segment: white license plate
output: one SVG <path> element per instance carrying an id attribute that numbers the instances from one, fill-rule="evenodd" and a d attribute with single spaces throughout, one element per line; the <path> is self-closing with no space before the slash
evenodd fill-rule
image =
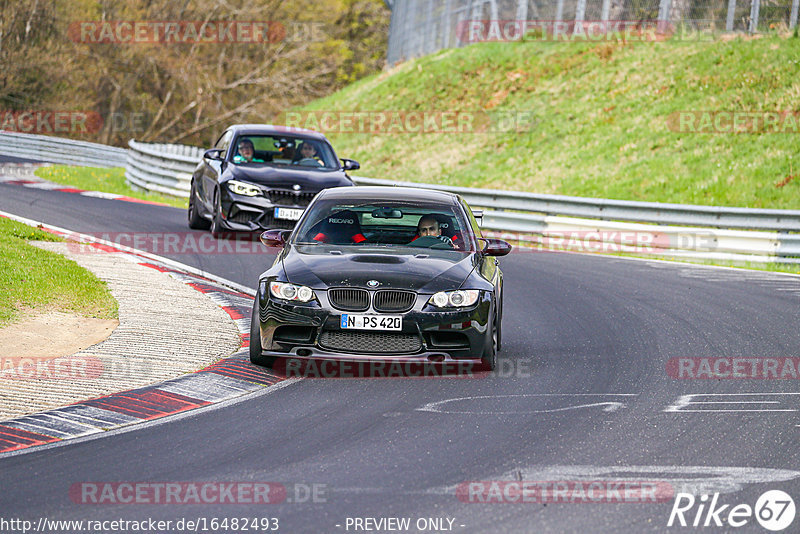
<path id="1" fill-rule="evenodd" d="M 303 209 L 293 208 L 286 208 L 276 207 L 274 212 L 274 216 L 276 219 L 295 220 L 299 220 L 301 217 L 304 211 Z"/>
<path id="2" fill-rule="evenodd" d="M 342 314 L 340 324 L 342 329 L 380 330 L 394 330 L 398 331 L 402 329 L 402 316 L 396 315 L 364 315 Z"/>

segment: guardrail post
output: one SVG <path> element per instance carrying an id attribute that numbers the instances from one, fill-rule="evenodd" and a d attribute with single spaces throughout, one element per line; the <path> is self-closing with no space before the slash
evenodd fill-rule
<path id="1" fill-rule="evenodd" d="M 520 25 L 524 28 L 524 23 L 520 21 L 525 21 L 527 18 L 528 4 L 528 0 L 518 0 L 516 14 L 516 19 Z"/>
<path id="2" fill-rule="evenodd" d="M 800 0 L 793 0 L 792 5 L 790 19 L 790 28 L 793 29 L 797 26 L 798 18 L 798 8 L 800 4 Z"/>
<path id="3" fill-rule="evenodd" d="M 749 29 L 749 33 L 753 34 L 758 32 L 758 28 L 759 15 L 760 7 L 760 0 L 751 0 L 751 7 Z"/>
<path id="4" fill-rule="evenodd" d="M 442 38 L 441 45 L 443 50 L 449 47 L 449 43 L 450 35 L 452 30 L 450 25 L 451 17 L 450 13 L 452 8 L 451 1 L 453 0 L 446 0 L 444 8 L 441 17 Z"/>
<path id="5" fill-rule="evenodd" d="M 601 19 L 603 22 L 607 22 L 609 18 L 610 8 L 610 0 L 603 0 L 601 12 Z M 607 31 L 607 28 L 605 28 L 605 31 Z"/>
<path id="6" fill-rule="evenodd" d="M 734 17 L 736 5 L 736 0 L 728 0 L 728 4 L 726 24 L 726 31 L 730 32 L 733 31 L 734 23 Z"/>
<path id="7" fill-rule="evenodd" d="M 397 59 L 399 55 L 397 52 L 398 44 L 401 42 L 400 37 L 399 26 L 402 22 L 400 18 L 401 9 L 400 7 L 404 0 L 399 0 L 394 3 L 391 10 L 387 48 L 387 62 L 389 66 L 392 66 Z"/>
<path id="8" fill-rule="evenodd" d="M 422 43 L 423 54 L 430 54 L 435 49 L 436 43 L 436 27 L 433 15 L 433 0 L 426 0 L 426 9 L 425 32 Z"/>
<path id="9" fill-rule="evenodd" d="M 579 25 L 581 26 L 581 32 L 583 29 L 583 22 L 585 18 L 586 0 L 578 0 L 576 5 L 575 22 L 574 33 L 577 33 Z"/>
<path id="10" fill-rule="evenodd" d="M 660 28 L 661 27 L 670 20 L 671 0 L 660 0 L 658 19 Z"/>
<path id="11" fill-rule="evenodd" d="M 564 0 L 557 0 L 556 15 L 556 21 L 558 22 L 562 22 L 563 20 L 563 16 Z"/>

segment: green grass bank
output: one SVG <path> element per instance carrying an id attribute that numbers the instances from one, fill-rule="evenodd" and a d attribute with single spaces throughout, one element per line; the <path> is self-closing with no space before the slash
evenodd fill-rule
<path id="1" fill-rule="evenodd" d="M 29 314 L 31 308 L 34 312 L 55 311 L 73 312 L 83 316 L 109 319 L 117 317 L 117 302 L 111 295 L 105 283 L 74 262 L 58 254 L 40 249 L 29 244 L 29 240 L 50 241 L 61 241 L 61 239 L 51 234 L 0 216 L 0 327 L 7 325 L 19 317 L 20 313 Z"/>
<path id="2" fill-rule="evenodd" d="M 321 111 L 447 111 L 509 115 L 521 111 L 533 117 L 528 131 L 489 133 L 362 133 L 327 131 L 339 155 L 360 160 L 364 176 L 443 184 L 605 198 L 713 205 L 771 208 L 798 208 L 800 197 L 800 122 L 781 121 L 778 133 L 701 133 L 679 130 L 678 112 L 747 112 L 800 111 L 800 38 L 773 35 L 757 39 L 739 38 L 709 42 L 643 42 L 559 43 L 537 42 L 481 43 L 405 62 L 392 69 L 353 84 L 302 109 Z"/>

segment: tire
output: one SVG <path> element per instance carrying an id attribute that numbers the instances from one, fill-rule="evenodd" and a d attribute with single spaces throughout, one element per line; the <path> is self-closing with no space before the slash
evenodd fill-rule
<path id="1" fill-rule="evenodd" d="M 486 344 L 482 358 L 481 358 L 484 369 L 490 371 L 494 371 L 496 368 L 498 363 L 497 356 L 497 343 L 498 339 L 497 337 L 496 318 L 493 317 L 489 324 L 491 325 L 491 331 L 487 334 Z"/>
<path id="2" fill-rule="evenodd" d="M 259 298 L 257 294 L 254 302 L 251 320 L 249 353 L 251 363 L 262 366 L 271 368 L 276 358 L 263 355 L 263 349 L 261 343 L 260 329 L 259 312 Z"/>
<path id="3" fill-rule="evenodd" d="M 221 239 L 223 231 L 221 224 L 221 204 L 220 195 L 217 189 L 214 194 L 214 211 L 210 227 L 211 235 L 216 239 Z"/>
<path id="4" fill-rule="evenodd" d="M 191 189 L 188 208 L 188 224 L 191 229 L 207 230 L 211 227 L 211 222 L 203 218 L 198 211 L 196 204 L 196 196 L 195 183 L 193 179 L 191 186 Z"/>

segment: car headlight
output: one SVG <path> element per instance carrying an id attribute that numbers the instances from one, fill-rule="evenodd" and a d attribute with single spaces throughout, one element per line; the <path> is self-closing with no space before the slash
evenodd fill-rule
<path id="1" fill-rule="evenodd" d="M 435 294 L 429 299 L 429 303 L 437 307 L 464 307 L 473 305 L 477 302 L 479 295 L 479 290 L 457 290 L 446 292 L 442 291 Z"/>
<path id="2" fill-rule="evenodd" d="M 227 182 L 227 186 L 229 190 L 236 194 L 247 196 L 257 196 L 261 194 L 261 189 L 251 184 L 246 183 L 235 180 L 231 180 Z"/>
<path id="3" fill-rule="evenodd" d="M 278 282 L 271 282 L 269 285 L 270 292 L 273 297 L 284 300 L 304 302 L 308 302 L 315 298 L 315 295 L 312 289 L 306 286 L 294 285 L 294 284 Z"/>

